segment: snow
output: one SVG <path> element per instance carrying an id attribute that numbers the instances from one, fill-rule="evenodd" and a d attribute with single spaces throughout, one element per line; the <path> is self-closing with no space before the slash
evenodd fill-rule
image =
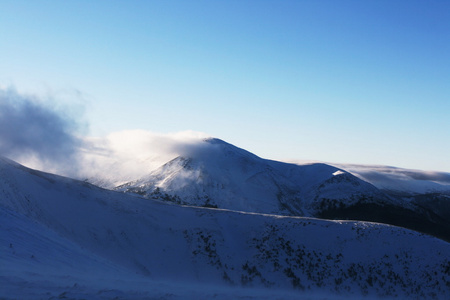
<path id="1" fill-rule="evenodd" d="M 343 171 L 339 170 L 337 171 L 332 174 L 333 176 L 337 176 L 343 174 L 345 174 Z"/>
<path id="2" fill-rule="evenodd" d="M 116 191 L 133 192 L 150 198 L 154 197 L 156 191 L 168 195 L 167 199 L 180 203 L 202 206 L 211 206 L 241 211 L 306 216 L 313 216 L 323 199 L 334 200 L 350 205 L 362 197 L 376 197 L 380 200 L 384 197 L 376 188 L 344 171 L 332 166 L 324 164 L 313 164 L 301 166 L 263 159 L 249 152 L 217 139 L 206 139 L 194 147 L 157 169 L 138 179 L 117 187 Z"/>
<path id="3" fill-rule="evenodd" d="M 411 299 L 428 298 L 444 299 L 450 297 L 450 245 L 441 240 L 401 228 L 368 222 L 319 220 L 312 218 L 292 217 L 175 205 L 98 188 L 90 184 L 28 169 L 4 159 L 0 159 L 0 264 L 0 297 L 30 299 L 55 297 L 111 299 L 115 297 L 131 299 L 151 298 L 172 299 L 200 298 L 235 299 L 291 299 L 298 296 L 308 299 L 328 299 L 369 296 L 399 297 Z M 320 166 L 325 170 L 330 167 Z"/>

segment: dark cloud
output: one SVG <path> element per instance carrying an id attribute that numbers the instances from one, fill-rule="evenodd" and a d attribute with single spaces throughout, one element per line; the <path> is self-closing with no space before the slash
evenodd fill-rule
<path id="1" fill-rule="evenodd" d="M 51 164 L 60 166 L 74 164 L 81 141 L 75 135 L 78 126 L 76 121 L 62 111 L 44 104 L 37 97 L 21 94 L 12 88 L 7 89 L 0 89 L 0 154 L 20 162 L 31 158 L 38 159 L 43 164 Z"/>

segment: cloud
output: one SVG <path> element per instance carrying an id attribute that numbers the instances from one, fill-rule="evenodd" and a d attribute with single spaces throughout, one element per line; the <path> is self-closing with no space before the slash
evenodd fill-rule
<path id="1" fill-rule="evenodd" d="M 395 167 L 385 166 L 364 165 L 346 164 L 332 164 L 338 167 L 346 170 L 358 177 L 373 184 L 378 188 L 397 191 L 412 193 L 448 192 L 450 191 L 450 173 L 404 169 Z"/>
<path id="2" fill-rule="evenodd" d="M 404 181 L 412 180 L 419 181 L 430 181 L 437 182 L 443 184 L 450 184 L 450 173 L 443 172 L 429 171 L 415 170 L 399 168 L 395 167 L 383 166 L 376 166 L 354 165 L 348 164 L 343 166 L 343 168 L 346 168 L 363 176 L 367 179 L 374 180 L 374 181 L 378 180 L 387 179 L 393 180 Z"/>
<path id="3" fill-rule="evenodd" d="M 126 130 L 112 133 L 107 136 L 104 142 L 106 144 L 114 151 L 119 154 L 131 155 L 138 158 L 148 157 L 150 155 L 179 155 L 190 147 L 196 145 L 199 140 L 209 137 L 208 135 L 202 133 L 191 131 L 185 131 L 181 132 L 164 134 L 143 130 Z"/>
<path id="4" fill-rule="evenodd" d="M 110 188 L 130 181 L 139 179 L 177 156 L 188 156 L 196 149 L 204 145 L 201 141 L 209 136 L 203 133 L 191 131 L 164 134 L 143 130 L 123 130 L 125 131 L 114 132 L 103 138 L 85 138 L 85 144 L 90 146 L 87 146 L 82 156 L 82 176 L 99 185 Z"/>
<path id="5" fill-rule="evenodd" d="M 21 94 L 12 88 L 0 89 L 0 154 L 32 168 L 92 182 L 105 187 L 110 187 L 130 181 L 139 179 L 177 156 L 188 156 L 205 145 L 199 141 L 210 136 L 203 133 L 188 131 L 164 134 L 143 130 L 126 130 L 112 133 L 104 137 L 88 137 L 79 135 L 79 129 L 85 127 L 80 120 L 69 114 L 66 105 L 64 110 L 50 105 L 52 96 L 44 102 L 37 96 Z"/>
<path id="6" fill-rule="evenodd" d="M 0 89 L 0 155 L 5 156 L 24 164 L 37 168 L 45 168 L 48 170 L 58 168 L 68 169 L 67 165 L 73 165 L 82 142 L 75 134 L 79 124 L 72 118 L 63 112 L 44 104 L 38 97 L 29 95 L 20 94 L 13 88 L 6 89 Z"/>
<path id="7" fill-rule="evenodd" d="M 430 172 L 421 171 L 407 170 L 402 173 L 416 180 L 425 180 L 434 181 L 447 184 L 450 184 L 450 173 L 442 172 L 436 172 L 428 171 Z"/>

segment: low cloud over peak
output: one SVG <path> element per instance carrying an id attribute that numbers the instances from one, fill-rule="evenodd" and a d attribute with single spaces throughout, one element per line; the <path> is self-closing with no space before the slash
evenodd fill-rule
<path id="1" fill-rule="evenodd" d="M 106 187 L 110 187 L 137 179 L 148 174 L 153 170 L 159 167 L 170 160 L 178 156 L 188 155 L 192 152 L 198 151 L 198 148 L 203 146 L 202 140 L 208 136 L 207 134 L 191 131 L 185 131 L 174 133 L 162 134 L 144 130 L 125 130 L 112 133 L 105 137 L 85 138 L 85 150 L 82 156 L 81 166 L 83 171 L 81 175 L 89 179 L 93 182 Z"/>

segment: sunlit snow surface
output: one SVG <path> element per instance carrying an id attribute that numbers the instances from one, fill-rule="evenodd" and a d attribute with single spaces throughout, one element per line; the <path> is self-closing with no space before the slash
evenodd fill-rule
<path id="1" fill-rule="evenodd" d="M 101 189 L 85 183 L 31 170 L 4 159 L 0 160 L 0 297 L 14 299 L 48 299 L 54 297 L 74 299 L 146 299 L 323 299 L 373 297 L 398 297 L 408 299 L 434 298 L 447 300 L 450 296 L 450 245 L 444 241 L 401 228 L 366 222 L 325 221 L 311 218 L 287 217 L 173 205 Z"/>
<path id="2" fill-rule="evenodd" d="M 115 188 L 117 190 L 130 193 L 135 193 L 148 198 L 153 198 L 155 192 L 165 194 L 174 202 L 198 206 L 216 207 L 241 211 L 299 216 L 313 216 L 330 202 L 337 202 L 347 205 L 351 205 L 363 198 L 375 198 L 381 200 L 385 197 L 373 186 L 349 173 L 332 166 L 320 163 L 300 166 L 261 158 L 245 150 L 218 139 L 210 138 L 195 144 L 188 149 L 184 149 L 183 153 L 160 167 L 137 179 Z"/>

